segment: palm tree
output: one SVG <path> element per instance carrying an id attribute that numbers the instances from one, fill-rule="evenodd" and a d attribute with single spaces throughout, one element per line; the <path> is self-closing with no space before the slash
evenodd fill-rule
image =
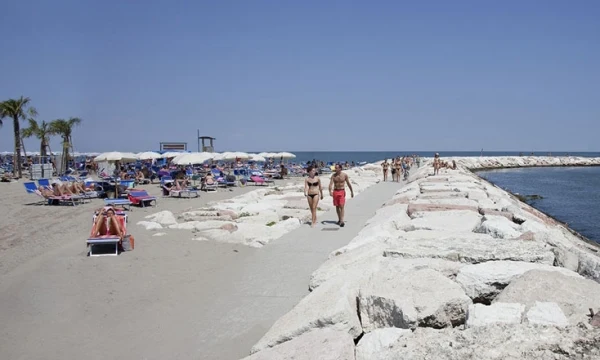
<path id="1" fill-rule="evenodd" d="M 68 163 L 70 158 L 69 151 L 73 150 L 72 141 L 72 134 L 73 128 L 81 123 L 82 119 L 76 117 L 72 117 L 67 120 L 62 119 L 58 119 L 51 122 L 50 128 L 55 134 L 59 134 L 63 140 L 63 148 L 61 159 L 61 167 L 60 172 L 63 173 L 68 169 Z"/>
<path id="2" fill-rule="evenodd" d="M 40 124 L 34 119 L 29 119 L 29 127 L 25 128 L 22 132 L 23 138 L 28 138 L 34 136 L 40 140 L 40 155 L 44 157 L 51 154 L 49 137 L 56 134 L 52 127 L 52 123 L 48 123 L 43 120 Z"/>
<path id="3" fill-rule="evenodd" d="M 14 136 L 15 145 L 14 150 L 14 156 L 15 166 L 13 170 L 14 176 L 22 177 L 21 160 L 21 152 L 22 140 L 19 121 L 34 117 L 37 115 L 36 109 L 30 105 L 30 98 L 21 96 L 19 99 L 11 99 L 1 102 L 0 103 L 0 118 L 13 118 Z"/>

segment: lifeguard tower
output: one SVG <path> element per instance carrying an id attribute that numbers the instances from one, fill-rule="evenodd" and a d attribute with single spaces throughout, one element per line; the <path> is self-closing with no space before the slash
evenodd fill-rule
<path id="1" fill-rule="evenodd" d="M 213 141 L 217 139 L 209 136 L 200 136 L 198 131 L 198 151 L 211 153 L 214 152 L 214 145 Z"/>

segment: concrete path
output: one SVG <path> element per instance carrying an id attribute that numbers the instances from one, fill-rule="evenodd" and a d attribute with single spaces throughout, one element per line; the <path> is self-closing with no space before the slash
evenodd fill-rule
<path id="1" fill-rule="evenodd" d="M 387 183 L 374 185 L 355 198 L 347 201 L 346 216 L 346 225 L 343 229 L 332 223 L 338 220 L 334 209 L 321 216 L 320 223 L 316 228 L 311 228 L 307 225 L 240 259 L 236 271 L 232 273 L 223 268 L 211 269 L 210 279 L 213 296 L 202 298 L 197 304 L 198 308 L 202 309 L 199 320 L 206 324 L 207 334 L 199 343 L 202 359 L 238 359 L 248 355 L 251 348 L 266 332 L 276 320 L 296 305 L 308 292 L 309 275 L 324 262 L 332 251 L 347 244 L 361 229 L 365 223 L 384 202 L 390 199 L 403 183 Z"/>

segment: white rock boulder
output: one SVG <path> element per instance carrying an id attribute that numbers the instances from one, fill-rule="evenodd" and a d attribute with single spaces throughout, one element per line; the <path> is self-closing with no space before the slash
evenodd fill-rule
<path id="1" fill-rule="evenodd" d="M 291 340 L 274 347 L 262 350 L 241 360 L 313 360 L 317 359 L 324 360 L 355 360 L 355 348 L 352 336 L 345 332 L 326 329 L 318 329 L 303 334 Z"/>
<path id="2" fill-rule="evenodd" d="M 329 329 L 346 333 L 355 339 L 363 332 L 358 315 L 356 301 L 359 285 L 344 277 L 328 280 L 300 301 L 291 311 L 280 317 L 262 338 L 252 347 L 252 353 L 254 353 L 290 340 L 315 329 Z"/>
<path id="3" fill-rule="evenodd" d="M 382 328 L 380 329 L 376 329 L 371 332 L 365 334 L 360 340 L 356 347 L 356 360 L 389 360 L 385 357 L 380 357 L 381 349 L 390 348 L 400 337 L 412 335 L 412 331 L 408 329 L 390 328 Z"/>
<path id="4" fill-rule="evenodd" d="M 569 325 L 569 321 L 564 314 L 561 308 L 556 303 L 552 302 L 540 302 L 536 301 L 534 305 L 530 308 L 526 315 L 526 319 L 528 323 L 533 324 L 546 325 L 564 327 Z"/>
<path id="5" fill-rule="evenodd" d="M 150 219 L 150 220 L 158 223 L 164 226 L 172 225 L 177 223 L 177 221 L 175 217 L 171 211 L 165 210 L 154 214 L 146 216 L 146 219 Z"/>
<path id="6" fill-rule="evenodd" d="M 511 282 L 494 300 L 494 302 L 514 302 L 521 303 L 529 307 L 534 306 L 536 302 L 553 302 L 558 304 L 571 324 L 576 324 L 580 322 L 586 322 L 589 320 L 587 316 L 589 308 L 597 308 L 600 301 L 600 285 L 594 281 L 580 277 L 569 276 L 559 272 L 553 272 L 537 270 L 531 270 Z"/>
<path id="7" fill-rule="evenodd" d="M 151 221 L 139 221 L 137 224 L 137 225 L 142 226 L 147 230 L 151 230 L 150 231 L 163 229 L 162 225 L 157 222 Z"/>
<path id="8" fill-rule="evenodd" d="M 431 269 L 408 270 L 401 275 L 381 270 L 373 274 L 361 285 L 359 295 L 359 309 L 363 328 L 366 332 L 385 327 L 414 328 L 421 326 L 440 328 L 454 326 L 464 323 L 467 309 L 471 302 L 460 286 L 437 271 Z"/>
<path id="9" fill-rule="evenodd" d="M 557 272 L 569 276 L 580 278 L 582 277 L 576 273 L 567 269 L 543 264 L 515 261 L 488 261 L 483 263 L 468 265 L 461 268 L 457 275 L 456 280 L 463 288 L 468 296 L 476 302 L 490 303 L 511 281 L 531 270 L 539 270 Z"/>
<path id="10" fill-rule="evenodd" d="M 514 324 L 520 324 L 522 321 L 522 317 L 525 310 L 525 305 L 514 303 L 502 303 L 498 302 L 488 306 L 483 304 L 473 304 L 469 306 L 466 322 L 466 327 L 486 326 L 499 323 Z"/>

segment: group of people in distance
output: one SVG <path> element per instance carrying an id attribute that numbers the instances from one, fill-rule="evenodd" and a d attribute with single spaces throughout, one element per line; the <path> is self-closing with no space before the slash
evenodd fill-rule
<path id="1" fill-rule="evenodd" d="M 420 162 L 420 160 L 414 156 L 405 156 L 403 157 L 397 157 L 390 162 L 386 159 L 381 165 L 383 170 L 383 175 L 384 181 L 388 181 L 388 173 L 391 168 L 392 181 L 399 182 L 401 175 L 406 174 L 409 170 L 412 165 L 416 162 Z"/>
<path id="2" fill-rule="evenodd" d="M 338 219 L 337 225 L 341 227 L 345 227 L 344 216 L 344 211 L 346 195 L 345 187 L 348 186 L 352 198 L 355 196 L 348 175 L 342 172 L 342 164 L 335 164 L 335 171 L 331 176 L 328 189 L 330 195 L 333 199 L 333 204 L 336 208 Z M 311 226 L 315 228 L 317 220 L 318 201 L 323 199 L 323 192 L 321 180 L 317 174 L 317 170 L 313 167 L 308 167 L 308 176 L 307 176 L 304 183 L 304 194 L 307 198 L 312 217 L 311 220 Z"/>

